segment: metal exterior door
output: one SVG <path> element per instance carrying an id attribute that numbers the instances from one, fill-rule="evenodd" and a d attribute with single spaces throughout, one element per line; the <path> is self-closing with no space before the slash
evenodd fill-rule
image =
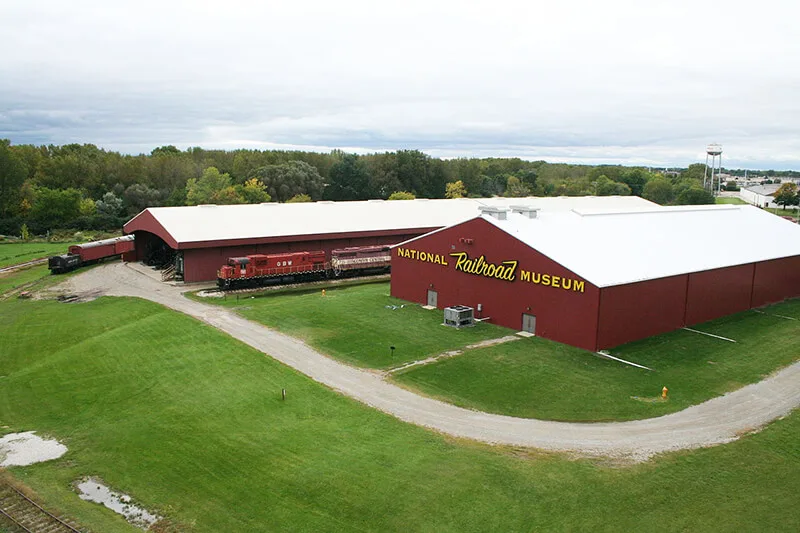
<path id="1" fill-rule="evenodd" d="M 535 334 L 536 320 L 536 316 L 522 313 L 522 331 L 529 332 L 527 333 Z"/>
<path id="2" fill-rule="evenodd" d="M 427 305 L 433 307 L 437 307 L 438 295 L 437 291 L 429 290 L 427 292 Z"/>

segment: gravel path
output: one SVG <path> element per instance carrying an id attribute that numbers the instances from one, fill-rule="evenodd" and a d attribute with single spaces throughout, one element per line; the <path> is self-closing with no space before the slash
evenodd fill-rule
<path id="1" fill-rule="evenodd" d="M 484 442 L 641 461 L 661 452 L 710 446 L 731 441 L 789 413 L 800 404 L 800 361 L 764 380 L 677 413 L 645 420 L 613 423 L 571 423 L 524 419 L 473 411 L 421 396 L 386 382 L 377 373 L 353 368 L 322 355 L 300 341 L 247 320 L 224 308 L 192 301 L 182 296 L 181 292 L 188 289 L 160 283 L 142 265 L 115 263 L 93 269 L 70 279 L 66 286 L 73 291 L 99 291 L 109 295 L 132 296 L 148 299 L 201 320 L 333 389 L 402 420 L 450 435 Z"/>

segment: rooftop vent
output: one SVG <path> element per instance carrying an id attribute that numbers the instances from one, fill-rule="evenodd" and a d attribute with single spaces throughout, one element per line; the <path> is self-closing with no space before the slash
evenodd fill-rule
<path id="1" fill-rule="evenodd" d="M 538 217 L 539 208 L 531 206 L 521 205 L 513 205 L 509 207 L 513 213 L 517 213 L 528 218 L 534 219 Z"/>
<path id="2" fill-rule="evenodd" d="M 479 206 L 479 210 L 482 215 L 486 215 L 491 216 L 499 220 L 506 220 L 507 218 L 508 208 L 501 207 L 485 206 Z"/>

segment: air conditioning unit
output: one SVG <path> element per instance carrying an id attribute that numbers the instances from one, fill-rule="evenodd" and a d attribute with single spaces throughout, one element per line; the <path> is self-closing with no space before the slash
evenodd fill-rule
<path id="1" fill-rule="evenodd" d="M 474 315 L 474 309 L 471 307 L 459 305 L 444 308 L 444 325 L 459 328 L 463 327 L 474 326 L 475 322 Z"/>

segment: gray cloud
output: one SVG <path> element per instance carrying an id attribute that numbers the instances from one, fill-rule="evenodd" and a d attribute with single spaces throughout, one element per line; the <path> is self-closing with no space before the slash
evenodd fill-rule
<path id="1" fill-rule="evenodd" d="M 721 142 L 730 166 L 800 168 L 800 74 L 794 68 L 800 58 L 800 38 L 790 24 L 799 9 L 790 1 L 726 2 L 676 0 L 665 4 L 631 1 L 513 2 L 408 1 L 400 3 L 298 1 L 294 2 L 87 2 L 13 2 L 0 5 L 0 28 L 10 51 L 0 61 L 0 135 L 18 143 L 88 142 L 127 152 L 148 152 L 157 145 L 220 147 L 274 147 L 368 151 L 416 148 L 441 157 L 505 155 L 547 160 L 683 166 L 702 159 L 707 142 Z"/>

